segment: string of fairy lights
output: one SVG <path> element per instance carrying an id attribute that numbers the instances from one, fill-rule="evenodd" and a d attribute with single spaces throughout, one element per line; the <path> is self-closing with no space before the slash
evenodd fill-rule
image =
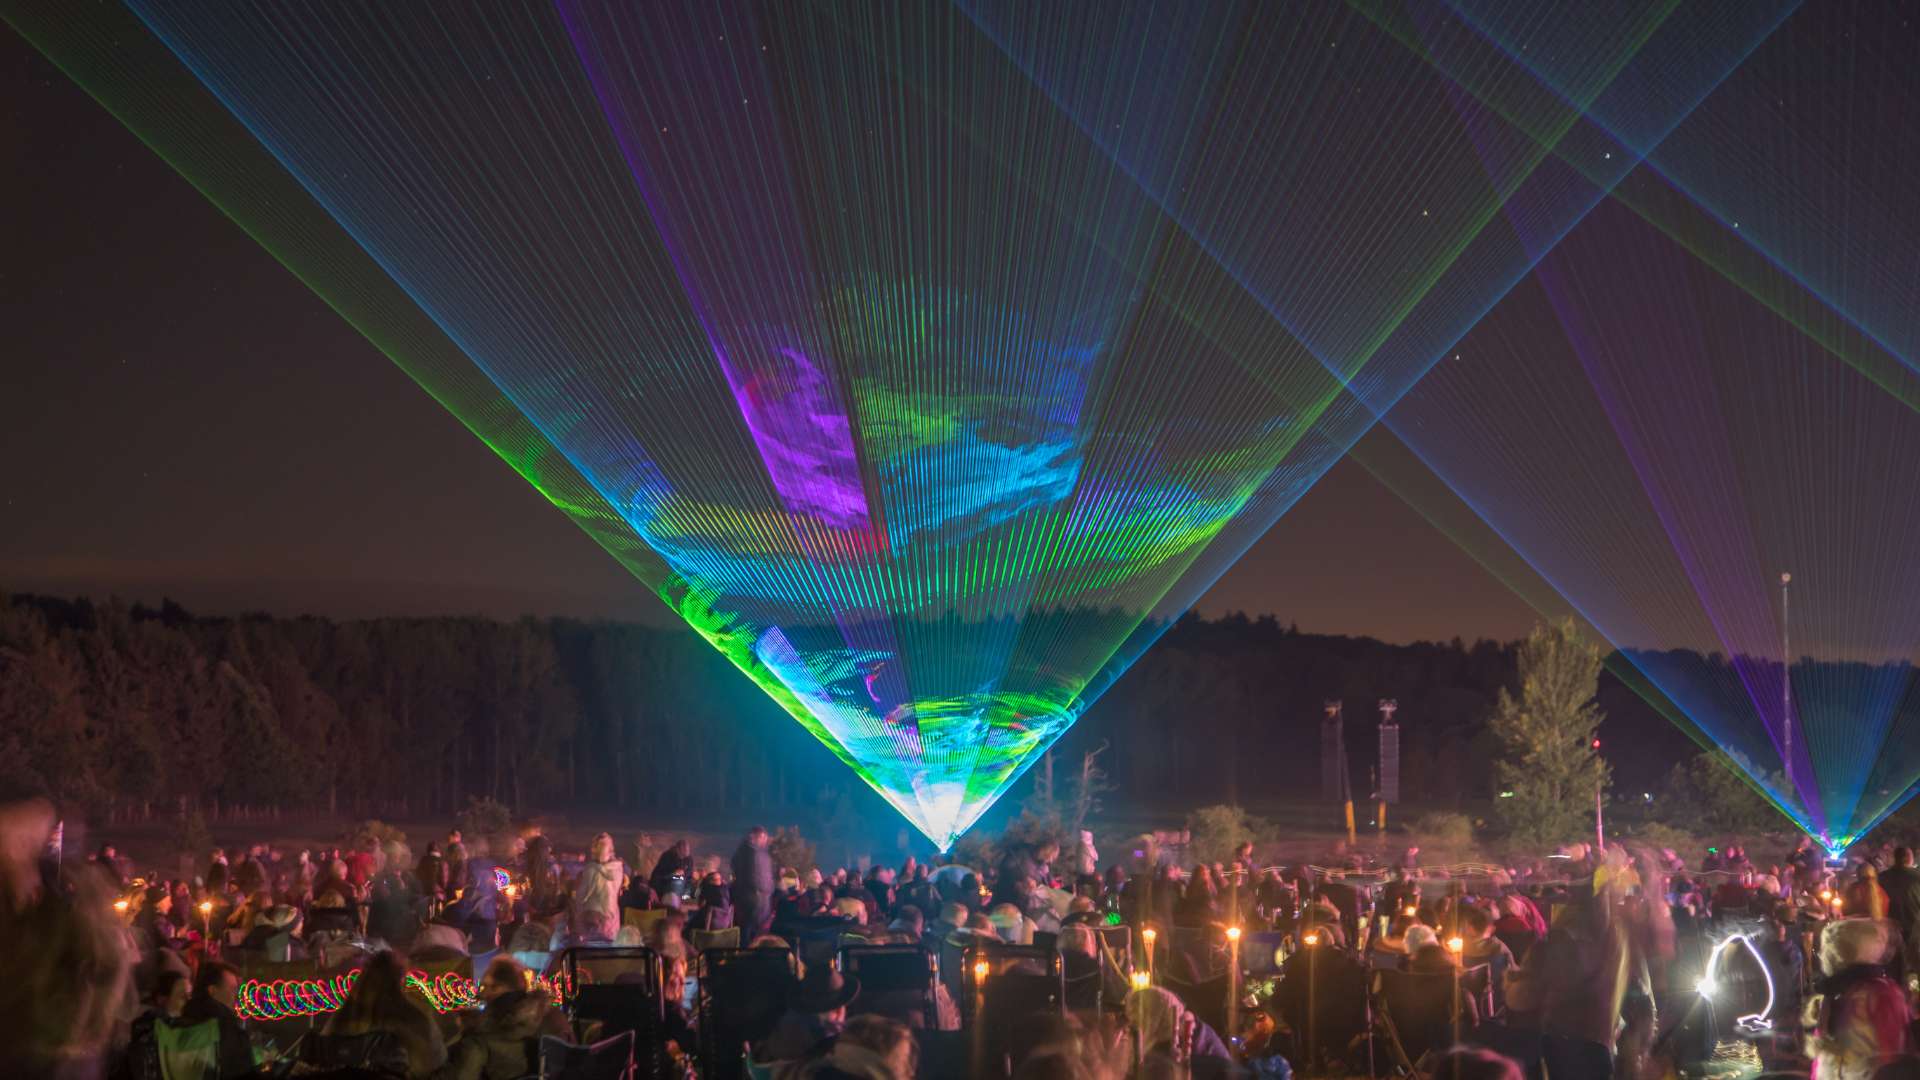
<path id="1" fill-rule="evenodd" d="M 6 17 L 415 378 L 932 840 L 949 845 L 1264 531 L 1380 421 L 1498 538 L 1614 642 L 1678 720 L 1715 740 L 1808 830 L 1851 838 L 1894 806 L 1920 770 L 1901 755 L 1911 673 L 1890 658 L 1913 639 L 1905 595 L 1868 586 L 1905 565 L 1906 510 L 1884 494 L 1918 400 L 1892 290 L 1903 258 L 1879 235 L 1857 279 L 1846 260 L 1853 205 L 1879 207 L 1905 156 L 1869 153 L 1865 116 L 1830 161 L 1759 175 L 1812 135 L 1754 137 L 1768 95 L 1805 70 L 1810 16 L 1792 2 L 1557 12 L 1519 1 L 1330 4 L 1266 19 L 1257 5 L 1021 4 L 605 5 L 267 9 L 225 0 L 98 10 L 14 0 Z M 1847 570 L 1808 582 L 1808 666 L 1766 657 L 1779 628 L 1753 574 L 1782 561 Z M 1847 100 L 1889 81 L 1897 46 L 1855 43 Z M 1805 729 L 1793 763 L 1768 772 L 1786 724 Z M 1790 674 L 1803 706 L 1789 719 L 1765 688 Z M 1622 283 L 1589 268 L 1630 265 L 1651 253 L 1653 272 Z M 1730 313 L 1752 333 L 1703 340 Z"/>

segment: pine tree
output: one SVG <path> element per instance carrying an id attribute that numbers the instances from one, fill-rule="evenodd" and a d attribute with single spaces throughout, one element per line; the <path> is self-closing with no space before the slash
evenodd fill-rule
<path id="1" fill-rule="evenodd" d="M 1604 715 L 1595 702 L 1602 662 L 1600 649 L 1581 635 L 1570 618 L 1536 627 L 1518 653 L 1520 692 L 1518 699 L 1502 688 L 1489 728 L 1506 747 L 1506 756 L 1495 765 L 1501 792 L 1498 811 L 1514 840 L 1524 844 L 1558 843 L 1581 839 L 1590 834 L 1596 795 L 1609 781 L 1610 769 L 1597 750 L 1596 733 Z"/>

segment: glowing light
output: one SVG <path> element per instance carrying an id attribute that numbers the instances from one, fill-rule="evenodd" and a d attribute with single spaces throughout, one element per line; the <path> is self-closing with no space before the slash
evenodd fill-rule
<path id="1" fill-rule="evenodd" d="M 1696 990 L 1703 996 L 1711 996 L 1720 990 L 1720 975 L 1725 958 L 1737 947 L 1744 949 L 1761 975 L 1766 991 L 1765 1003 L 1758 1012 L 1735 1017 L 1735 1026 L 1746 1033 L 1758 1033 L 1773 1028 L 1771 1014 L 1777 999 L 1771 973 L 1749 934 L 1735 934 L 1718 944 L 1710 954 L 1705 972 L 1696 984 Z"/>
<path id="2" fill-rule="evenodd" d="M 1151 926 L 1143 927 L 1142 933 L 1142 937 L 1145 944 L 1151 947 L 1157 938 L 1157 932 L 1155 928 Z"/>
<path id="3" fill-rule="evenodd" d="M 1149 974 L 1144 971 L 1135 971 L 1131 976 L 1131 986 L 1135 991 L 1147 989 L 1151 984 L 1151 979 Z"/>
<path id="4" fill-rule="evenodd" d="M 214 906 L 211 900 L 201 902 L 198 906 L 200 913 L 204 916 L 210 916 Z"/>
<path id="5" fill-rule="evenodd" d="M 1447 939 L 1446 944 L 1447 949 L 1452 953 L 1459 954 L 1463 952 L 1465 943 L 1462 937 L 1458 936 L 1452 936 Z"/>
<path id="6" fill-rule="evenodd" d="M 1153 5 L 1099 12 L 1100 35 L 1157 42 L 1147 66 L 1112 58 L 1073 76 L 1038 60 L 1086 33 L 1068 19 L 1038 41 L 984 13 L 903 6 L 840 50 L 802 13 L 768 18 L 760 28 L 792 61 L 742 65 L 697 4 L 680 17 L 645 20 L 565 0 L 559 13 L 500 27 L 498 37 L 530 45 L 476 62 L 418 44 L 445 36 L 440 20 L 399 15 L 371 34 L 331 25 L 326 80 L 314 84 L 291 44 L 318 36 L 262 18 L 213 18 L 138 2 L 139 15 L 461 349 L 611 512 L 604 531 L 655 565 L 641 579 L 940 847 L 946 848 L 1161 630 L 1358 438 L 1372 418 L 1354 399 L 1389 403 L 1537 258 L 1483 228 L 1522 190 L 1543 224 L 1569 229 L 1604 188 L 1559 193 L 1558 168 L 1531 174 L 1656 27 L 1593 42 L 1592 77 L 1553 118 L 1554 137 L 1477 183 L 1487 158 L 1462 139 L 1429 144 L 1460 104 L 1437 80 L 1389 119 L 1411 138 L 1362 139 L 1358 158 L 1306 127 L 1298 140 L 1253 137 L 1295 114 L 1338 130 L 1348 118 L 1252 83 L 1173 73 L 1295 71 L 1293 51 L 1328 38 L 1251 26 L 1241 43 L 1224 8 L 1173 18 Z M 1206 147 L 1164 136 L 1104 142 L 1122 102 L 1132 131 L 1190 131 L 1223 95 L 1259 103 L 1242 131 L 1212 133 L 1234 167 L 1191 170 Z M 1434 222 L 1306 265 L 1278 254 L 1379 219 L 1378 192 Z M 892 86 L 910 71 L 895 128 L 913 138 L 843 138 L 844 94 Z M 487 123 L 419 122 L 388 87 L 442 85 L 442 101 L 483 109 Z M 928 68 L 887 43 L 943 41 L 950 22 L 999 43 Z M 736 184 L 736 176 L 785 176 L 781 146 L 836 145 L 799 183 Z M 599 166 L 550 184 L 549 167 L 515 169 L 533 139 Z M 1036 114 L 1057 112 L 1062 147 L 1101 131 L 1089 152 L 1024 154 Z M 1182 238 L 1206 270 L 1158 274 L 1168 213 Z M 1175 356 L 1184 396 L 1156 393 L 1135 354 Z M 894 172 L 922 146 L 938 149 L 923 174 L 970 180 L 921 186 Z M 1293 206 L 1259 237 L 1241 226 L 1272 191 Z M 1307 149 L 1328 160 L 1326 185 L 1291 182 Z M 928 223 L 976 219 L 1005 251 Z M 362 88 L 353 110 L 314 108 L 343 84 Z M 673 63 L 632 63 L 622 43 L 642 40 Z M 1083 609 L 1085 625 L 1069 633 L 1039 613 Z M 1424 50 L 1377 52 L 1423 76 Z M 555 92 L 497 101 L 492 89 L 549 85 Z M 731 103 L 790 99 L 779 119 Z M 446 71 L 403 71 L 419 57 L 446 57 Z M 524 236 L 566 236 L 553 251 L 528 248 Z M 701 141 L 664 138 L 691 123 L 711 133 Z M 1122 416 L 1110 387 L 1143 404 Z M 1223 47 L 1258 59 L 1218 64 Z"/>
<path id="7" fill-rule="evenodd" d="M 511 877 L 506 869 L 499 867 L 494 867 L 493 872 L 495 884 L 498 889 L 505 891 L 512 887 Z"/>
<path id="8" fill-rule="evenodd" d="M 116 912 L 123 913 L 128 911 L 130 905 L 128 899 L 122 898 L 115 901 L 113 905 Z"/>
<path id="9" fill-rule="evenodd" d="M 1320 935 L 1315 932 L 1309 932 L 1303 938 L 1304 944 L 1308 946 L 1317 946 L 1320 942 Z"/>
<path id="10" fill-rule="evenodd" d="M 1237 926 L 1231 926 L 1226 929 L 1226 937 L 1230 944 L 1237 945 L 1241 938 L 1242 934 L 1241 928 Z"/>
<path id="11" fill-rule="evenodd" d="M 990 974 L 990 964 L 986 961 L 982 960 L 975 963 L 973 967 L 973 972 L 976 984 L 977 985 L 983 984 Z"/>
<path id="12" fill-rule="evenodd" d="M 1403 915 L 1407 917 L 1415 917 L 1418 913 L 1418 907 L 1409 903 L 1403 910 Z"/>

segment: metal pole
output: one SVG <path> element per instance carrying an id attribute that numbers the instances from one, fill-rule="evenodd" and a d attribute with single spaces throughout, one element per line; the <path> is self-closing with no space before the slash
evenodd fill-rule
<path id="1" fill-rule="evenodd" d="M 1789 587 L 1791 579 L 1791 574 L 1783 571 L 1780 577 L 1782 645 L 1783 653 L 1782 698 L 1782 747 L 1784 770 L 1788 790 L 1792 791 L 1794 783 L 1794 761 L 1792 740 L 1791 663 L 1789 612 Z"/>

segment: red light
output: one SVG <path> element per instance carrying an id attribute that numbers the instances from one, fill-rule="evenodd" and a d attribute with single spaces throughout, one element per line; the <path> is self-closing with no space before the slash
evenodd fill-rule
<path id="1" fill-rule="evenodd" d="M 1591 744 L 1592 748 L 1598 750 L 1601 746 L 1601 740 L 1597 738 L 1594 738 Z"/>

